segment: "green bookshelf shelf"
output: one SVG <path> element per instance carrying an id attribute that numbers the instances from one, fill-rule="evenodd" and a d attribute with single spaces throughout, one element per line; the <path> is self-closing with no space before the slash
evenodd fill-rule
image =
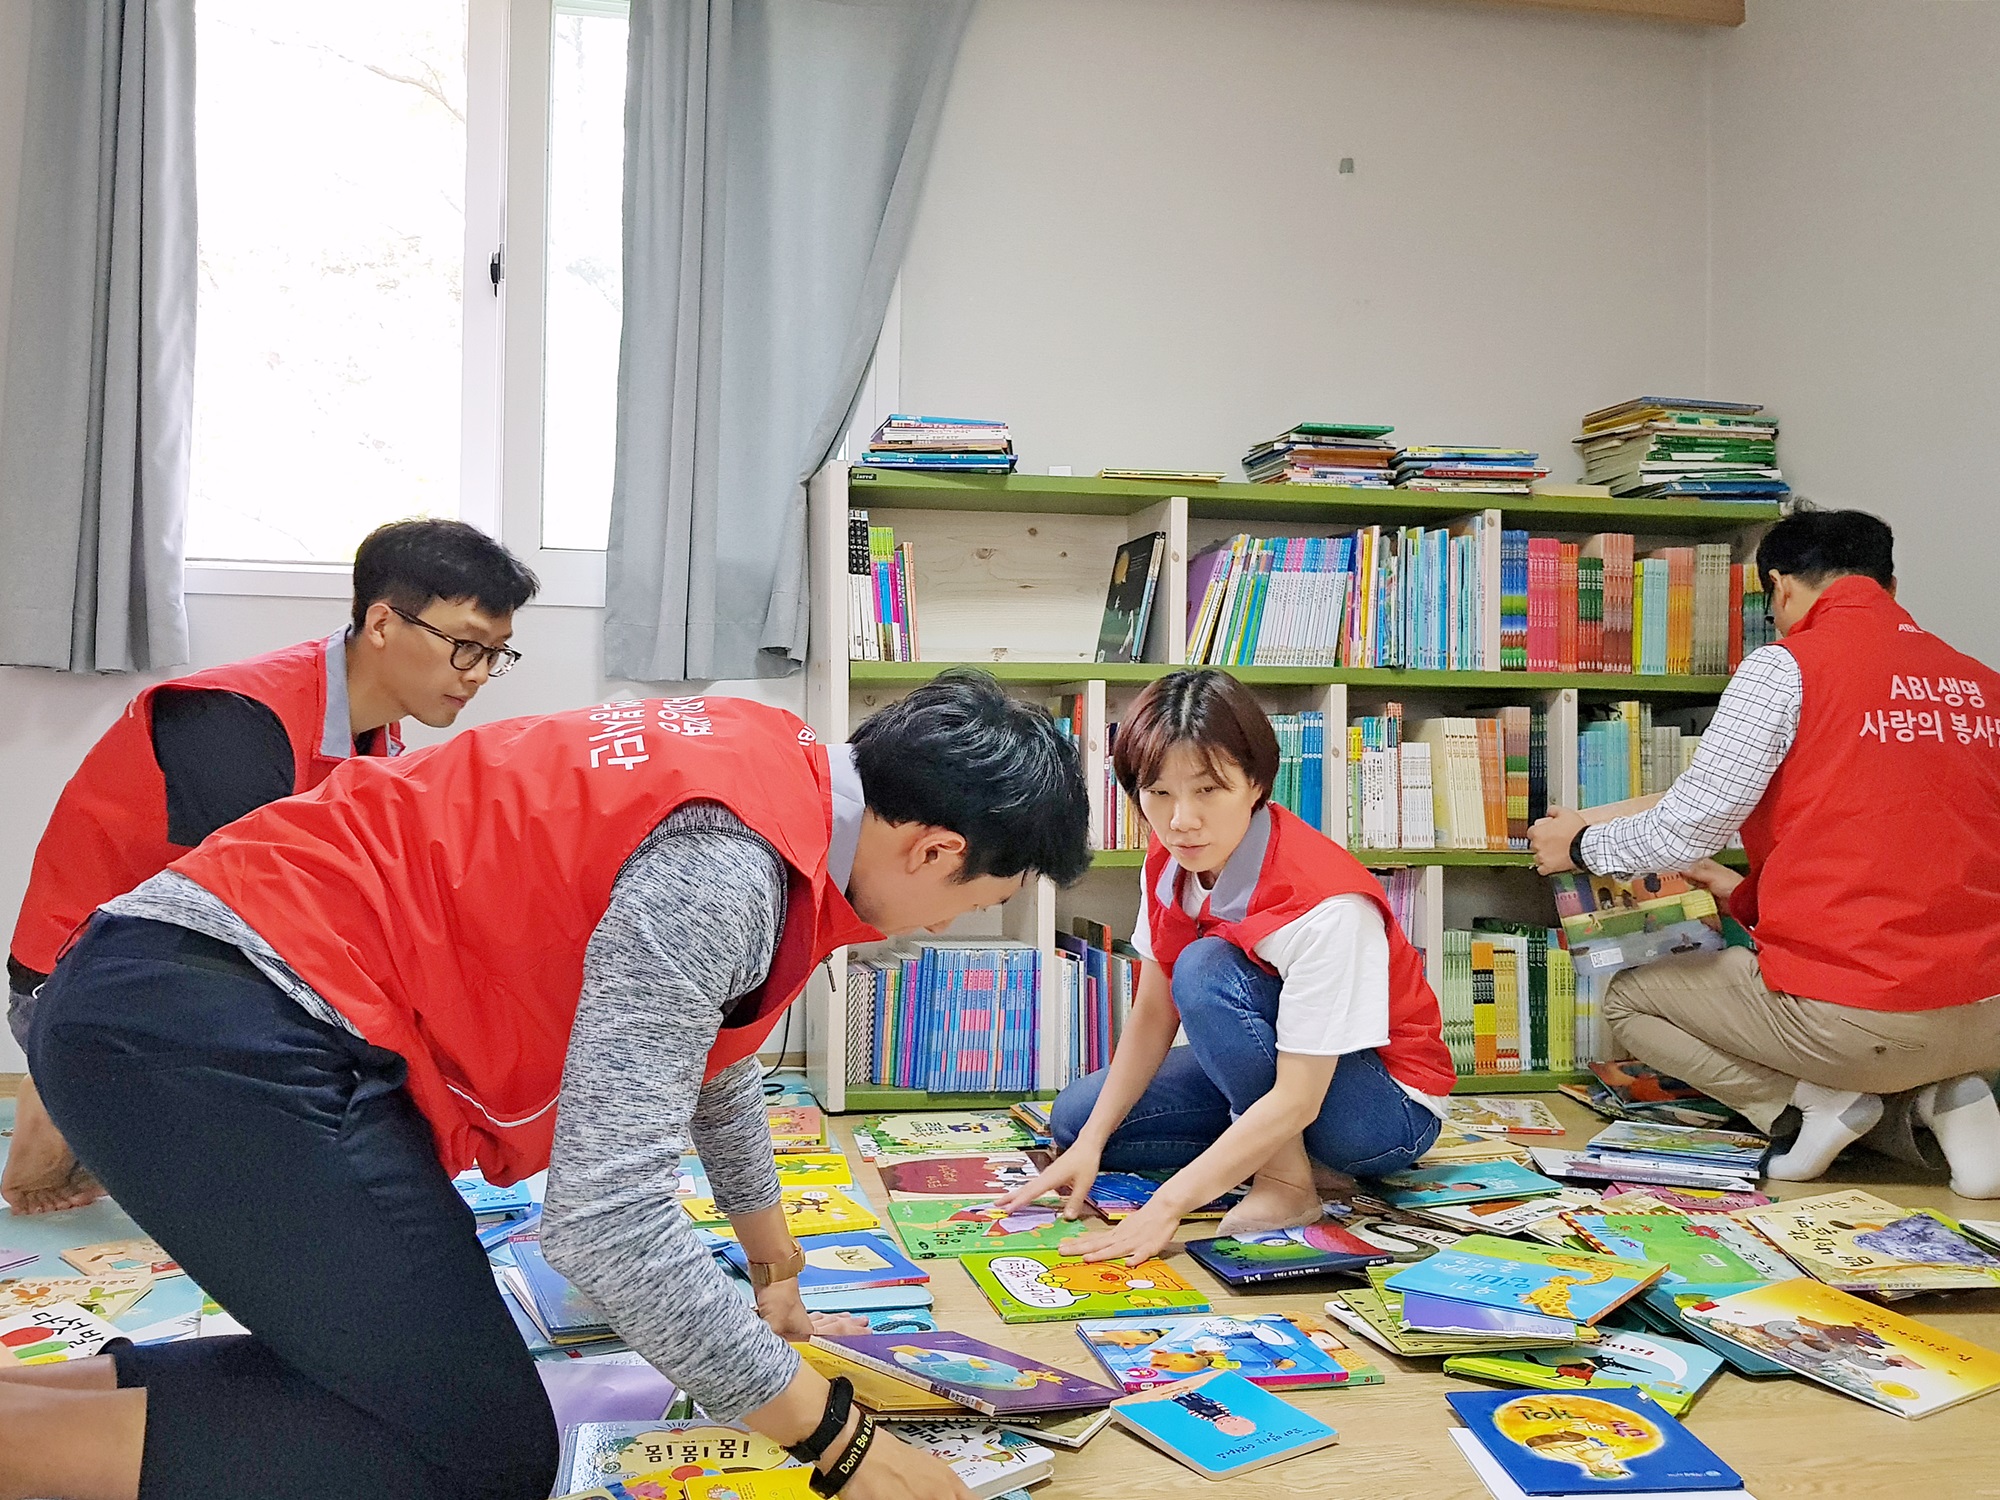
<path id="1" fill-rule="evenodd" d="M 1120 850 L 1110 851 L 1101 850 L 1093 852 L 1091 867 L 1101 869 L 1121 869 L 1142 867 L 1145 860 L 1145 850 Z"/>
<path id="2" fill-rule="evenodd" d="M 1188 497 L 1188 514 L 1195 519 L 1307 525 L 1345 522 L 1414 525 L 1497 507 L 1510 524 L 1518 522 L 1583 533 L 1625 528 L 1647 535 L 1699 535 L 1731 532 L 1779 519 L 1777 506 L 1698 501 L 1630 500 L 1318 486 L 1109 480 L 1085 477 L 1030 475 L 959 475 L 872 470 L 857 465 L 848 472 L 851 503 L 888 509 L 1087 515 L 1130 515 L 1177 495 Z"/>
<path id="3" fill-rule="evenodd" d="M 1224 669 L 1252 687 L 1317 686 L 1336 683 L 1395 692 L 1412 692 L 1426 689 L 1481 692 L 1542 691 L 1571 688 L 1603 698 L 1687 696 L 1716 697 L 1727 687 L 1727 676 L 1629 675 L 1608 674 L 1267 667 L 1243 666 Z M 1145 683 L 1180 668 L 1157 663 L 1029 662 L 1003 660 L 984 662 L 848 662 L 850 685 L 858 687 L 924 683 L 951 667 L 970 666 L 1006 682 L 1045 684 L 1100 680 L 1109 683 Z"/>
<path id="4" fill-rule="evenodd" d="M 1374 850 L 1370 849 L 1352 849 L 1355 858 L 1367 868 L 1381 868 L 1410 866 L 1483 867 L 1498 868 L 1533 867 L 1535 857 L 1531 852 L 1451 849 Z"/>
<path id="5" fill-rule="evenodd" d="M 1452 1089 L 1454 1094 L 1482 1094 L 1552 1092 L 1562 1085 L 1588 1082 L 1593 1075 L 1585 1071 L 1555 1072 L 1542 1071 L 1513 1074 L 1460 1076 Z"/>
<path id="6" fill-rule="evenodd" d="M 1052 1099 L 1051 1092 L 934 1094 L 924 1090 L 853 1083 L 846 1088 L 846 1113 L 874 1114 L 905 1111 L 985 1109 L 1003 1108 L 1028 1099 Z M 1460 1077 L 1452 1090 L 1459 1094 L 1554 1092 L 1560 1085 L 1585 1082 L 1592 1076 L 1586 1071 L 1569 1072 L 1535 1072 L 1516 1074 Z"/>

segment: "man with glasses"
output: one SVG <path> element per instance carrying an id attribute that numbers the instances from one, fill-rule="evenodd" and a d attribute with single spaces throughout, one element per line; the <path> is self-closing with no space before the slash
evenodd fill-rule
<path id="1" fill-rule="evenodd" d="M 1627 1054 L 1691 1083 L 1775 1134 L 1797 1119 L 1795 1138 L 1765 1166 L 1774 1179 L 1812 1180 L 1861 1137 L 1918 1161 L 1912 1115 L 1935 1133 L 1960 1197 L 2000 1198 L 2000 1110 L 1985 1076 L 2000 1068 L 2000 674 L 1925 632 L 1895 600 L 1892 532 L 1877 517 L 1854 511 L 1799 511 L 1764 535 L 1755 558 L 1782 641 L 1748 654 L 1726 690 L 1690 767 L 1663 796 L 1581 814 L 1560 808 L 1529 830 L 1539 869 L 1621 875 L 1684 869 L 1724 900 L 1758 945 L 1661 961 L 1617 976 L 1603 1000 L 1603 1018 Z M 1710 860 L 1739 829 L 1751 864 L 1746 878 Z"/>
<path id="2" fill-rule="evenodd" d="M 356 551 L 351 624 L 329 637 L 148 687 L 135 698 L 65 786 L 40 842 L 8 956 L 9 1024 L 25 1051 L 35 996 L 73 935 L 99 904 L 132 889 L 216 831 L 271 801 L 316 787 L 350 756 L 399 753 L 398 721 L 407 716 L 431 728 L 448 728 L 489 677 L 504 675 L 520 657 L 507 646 L 513 615 L 539 588 L 534 575 L 492 538 L 460 521 L 420 519 L 391 523 L 370 534 Z M 32 1084 L 24 1080 L 0 1194 L 17 1214 L 76 1207 L 101 1195 L 44 1112 Z"/>

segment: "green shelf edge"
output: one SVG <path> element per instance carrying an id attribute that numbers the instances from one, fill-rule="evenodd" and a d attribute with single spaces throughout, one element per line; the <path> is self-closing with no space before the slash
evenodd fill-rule
<path id="1" fill-rule="evenodd" d="M 1138 868 L 1143 866 L 1146 855 L 1144 850 L 1121 850 L 1111 851 L 1099 850 L 1092 853 L 1092 867 L 1102 869 L 1115 869 Z"/>
<path id="2" fill-rule="evenodd" d="M 1576 690 L 1608 696 L 1718 696 L 1728 684 L 1728 676 L 1648 676 L 1611 674 L 1409 670 L 1318 667 L 1233 666 L 1222 669 L 1251 686 L 1315 686 L 1335 683 L 1395 691 L 1438 690 L 1469 692 Z M 972 667 L 1005 682 L 1044 684 L 1099 680 L 1109 683 L 1145 683 L 1182 668 L 1156 663 L 1034 662 L 900 662 L 848 661 L 849 682 L 854 688 L 922 683 L 953 667 Z"/>
<path id="3" fill-rule="evenodd" d="M 1582 533 L 1606 529 L 1605 523 L 1627 523 L 1644 534 L 1701 534 L 1732 531 L 1776 521 L 1782 512 L 1775 505 L 1679 500 L 1640 500 L 1494 495 L 1468 491 L 1425 492 L 1355 487 L 1108 480 L 1091 477 L 1032 475 L 965 475 L 877 470 L 850 468 L 849 502 L 871 508 L 1029 514 L 1132 515 L 1173 496 L 1187 496 L 1191 519 L 1310 524 L 1347 521 L 1414 523 L 1441 520 L 1477 510 L 1500 509 L 1505 520 L 1535 522 Z"/>
<path id="4" fill-rule="evenodd" d="M 1052 1099 L 1053 1092 L 938 1094 L 919 1089 L 872 1085 L 847 1085 L 844 1114 L 877 1113 L 910 1110 L 1000 1109 L 1028 1099 Z M 1503 1075 L 1461 1076 L 1453 1087 L 1454 1094 L 1553 1092 L 1561 1085 L 1587 1082 L 1592 1075 L 1584 1071 L 1568 1072 L 1535 1072 Z"/>

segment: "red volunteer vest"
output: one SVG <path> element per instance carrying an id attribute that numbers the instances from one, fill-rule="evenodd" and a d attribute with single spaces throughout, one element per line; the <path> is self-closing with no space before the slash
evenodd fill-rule
<path id="1" fill-rule="evenodd" d="M 1967 1004 L 2000 993 L 2000 675 L 1922 630 L 1878 583 L 1849 576 L 1835 581 L 1781 643 L 1800 667 L 1803 695 L 1797 738 L 1742 832 L 1752 872 L 1732 898 L 1731 911 L 1756 937 L 1762 976 L 1773 989 L 1866 1010 L 1921 1011 Z"/>
<path id="2" fill-rule="evenodd" d="M 35 852 L 30 880 L 10 946 L 12 957 L 32 971 L 50 973 L 71 936 L 100 904 L 135 888 L 188 850 L 169 841 L 165 781 L 152 746 L 152 704 L 160 691 L 220 689 L 254 700 L 276 713 L 291 743 L 295 764 L 294 792 L 307 791 L 322 782 L 344 759 L 321 753 L 327 709 L 326 641 L 313 641 L 158 684 L 141 691 L 95 745 L 65 787 Z M 388 754 L 398 748 L 393 731 L 369 736 L 371 753 Z"/>
<path id="3" fill-rule="evenodd" d="M 756 1052 L 817 965 L 837 946 L 881 937 L 857 916 L 827 874 L 833 810 L 827 753 L 793 714 L 738 699 L 639 700 L 484 725 L 392 762 L 356 764 L 307 795 L 273 803 L 219 833 L 173 867 L 225 901 L 370 1042 L 405 1059 L 411 1095 L 432 1126 L 441 1160 L 453 1174 L 476 1164 L 492 1182 L 510 1183 L 548 1166 L 561 1075 L 582 984 L 584 952 L 626 860 L 664 817 L 688 801 L 718 801 L 770 843 L 790 869 L 783 935 L 763 986 L 743 999 L 706 1058 L 706 1077 Z"/>
<path id="4" fill-rule="evenodd" d="M 1254 951 L 1257 943 L 1334 895 L 1361 894 L 1372 902 L 1383 918 L 1389 940 L 1389 1042 L 1380 1052 L 1388 1073 L 1414 1090 L 1430 1096 L 1449 1095 L 1456 1081 L 1455 1067 L 1442 1039 L 1440 1006 L 1426 979 L 1423 956 L 1405 939 L 1375 878 L 1350 853 L 1282 807 L 1270 802 L 1267 845 L 1245 913 L 1232 921 L 1213 914 L 1206 900 L 1199 917 L 1187 914 L 1178 888 L 1169 902 L 1156 899 L 1171 856 L 1157 839 L 1150 841 L 1145 867 L 1146 890 L 1154 894 L 1149 932 L 1154 957 L 1169 976 L 1180 951 L 1199 938 L 1221 936 L 1270 973 Z M 1178 881 L 1192 878 L 1179 871 Z"/>

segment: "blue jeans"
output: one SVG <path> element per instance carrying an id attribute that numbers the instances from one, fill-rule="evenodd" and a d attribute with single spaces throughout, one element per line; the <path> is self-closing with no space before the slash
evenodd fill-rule
<path id="1" fill-rule="evenodd" d="M 1274 1087 L 1277 1067 L 1276 1024 L 1282 982 L 1257 967 L 1240 949 L 1218 937 L 1189 944 L 1174 964 L 1172 991 L 1189 1045 L 1172 1048 L 1150 1084 L 1107 1143 L 1102 1165 L 1112 1170 L 1180 1169 L 1210 1147 L 1238 1116 Z M 1442 1122 L 1392 1080 L 1377 1050 L 1341 1055 L 1318 1115 L 1305 1131 L 1307 1153 L 1322 1165 L 1357 1176 L 1378 1176 L 1409 1168 L 1435 1140 Z M 1087 1122 L 1109 1071 L 1102 1069 L 1064 1088 L 1052 1109 L 1052 1131 L 1059 1146 L 1067 1149 Z"/>

